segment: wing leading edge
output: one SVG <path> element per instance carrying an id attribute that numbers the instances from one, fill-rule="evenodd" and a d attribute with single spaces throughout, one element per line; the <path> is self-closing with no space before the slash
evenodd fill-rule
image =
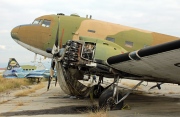
<path id="1" fill-rule="evenodd" d="M 136 78 L 139 79 L 147 81 L 161 82 L 170 83 L 175 83 L 180 84 L 180 40 L 175 40 L 177 41 L 174 41 L 158 45 L 145 48 L 144 48 L 140 50 L 127 53 L 114 56 L 111 57 L 107 59 L 107 62 L 111 67 L 124 72 L 135 75 L 141 76 L 141 78 Z"/>

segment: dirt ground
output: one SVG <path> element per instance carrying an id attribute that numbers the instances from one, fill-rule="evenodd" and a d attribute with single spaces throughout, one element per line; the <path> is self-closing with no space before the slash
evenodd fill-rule
<path id="1" fill-rule="evenodd" d="M 36 91 L 36 92 L 24 97 L 13 97 L 16 91 L 12 91 L 0 94 L 0 117 L 9 116 L 14 117 L 37 116 L 35 117 L 42 116 L 48 117 L 51 116 L 59 116 L 63 117 L 66 116 L 75 117 L 73 116 L 81 117 L 81 116 L 85 117 L 89 117 L 94 104 L 96 106 L 98 100 L 94 100 L 94 102 L 88 98 L 80 99 L 75 98 L 67 96 L 60 88 L 59 86 L 54 87 L 53 81 L 49 91 L 46 90 L 46 87 Z M 162 87 L 162 90 L 155 89 L 148 91 L 149 87 L 141 86 L 137 92 L 132 94 L 125 100 L 124 104 L 125 106 L 123 110 L 117 110 L 109 111 L 103 116 L 112 117 L 170 117 L 180 117 L 180 90 L 179 86 L 175 85 L 164 84 Z M 130 87 L 130 85 L 126 84 L 121 83 Z M 150 86 L 152 85 L 154 84 L 150 84 Z M 133 84 L 134 82 L 130 83 Z"/>

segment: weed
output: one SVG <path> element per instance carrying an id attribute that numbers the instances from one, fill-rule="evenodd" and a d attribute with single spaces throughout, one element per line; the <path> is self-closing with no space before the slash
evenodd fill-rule
<path id="1" fill-rule="evenodd" d="M 98 110 L 94 112 L 91 112 L 93 111 L 88 112 L 88 117 L 108 117 L 107 111 L 103 110 Z"/>
<path id="2" fill-rule="evenodd" d="M 4 101 L 0 101 L 0 104 L 3 104 L 9 101 L 10 100 L 2 100 Z"/>
<path id="3" fill-rule="evenodd" d="M 15 94 L 16 97 L 21 97 L 26 96 L 31 93 L 34 93 L 36 91 L 33 89 L 25 89 Z"/>
<path id="4" fill-rule="evenodd" d="M 1 82 L 0 88 L 0 92 L 2 92 L 6 91 L 10 89 L 13 89 L 18 88 L 23 85 L 26 86 L 32 84 L 32 83 L 27 80 L 29 79 L 21 78 L 13 78 L 9 79 L 7 78 L 3 78 L 1 75 L 0 77 L 0 84 Z"/>
<path id="5" fill-rule="evenodd" d="M 169 94 L 175 94 L 175 92 L 171 91 L 170 90 Z"/>
<path id="6" fill-rule="evenodd" d="M 16 97 L 20 97 L 29 95 L 30 94 L 35 92 L 35 91 L 44 87 L 44 84 L 42 83 L 40 83 L 34 86 L 30 89 L 24 89 L 21 91 L 15 94 Z"/>
<path id="7" fill-rule="evenodd" d="M 23 106 L 24 104 L 24 102 L 20 101 L 18 101 L 16 105 L 17 106 Z"/>

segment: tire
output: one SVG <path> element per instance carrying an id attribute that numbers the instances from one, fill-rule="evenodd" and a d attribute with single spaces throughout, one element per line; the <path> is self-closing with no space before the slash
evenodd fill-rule
<path id="1" fill-rule="evenodd" d="M 98 85 L 95 85 L 93 91 L 93 98 L 99 98 L 104 89 L 101 85 L 100 87 L 100 92 L 98 92 Z"/>
<path id="2" fill-rule="evenodd" d="M 102 109 L 108 109 L 113 110 L 111 109 L 116 110 L 121 110 L 123 106 L 124 102 L 123 101 L 116 105 L 115 103 L 114 103 L 116 99 L 113 98 L 113 90 L 112 89 L 108 89 L 106 90 L 100 95 L 99 100 L 99 107 Z M 122 96 L 119 92 L 118 96 L 119 100 L 118 98 L 119 101 L 122 97 Z"/>

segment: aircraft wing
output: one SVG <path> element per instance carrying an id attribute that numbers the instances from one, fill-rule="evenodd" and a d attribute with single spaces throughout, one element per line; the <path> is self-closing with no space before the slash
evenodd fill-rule
<path id="1" fill-rule="evenodd" d="M 110 58 L 107 59 L 107 63 L 113 68 L 123 73 L 124 74 L 128 73 L 137 76 L 136 78 L 129 77 L 129 79 L 134 79 L 148 81 L 156 82 L 175 83 L 180 84 L 180 40 L 175 40 L 177 41 L 174 41 L 158 45 L 145 48 L 135 51 L 110 57 Z"/>
<path id="2" fill-rule="evenodd" d="M 40 78 L 44 77 L 45 70 L 35 70 L 29 73 L 24 77 L 28 78 Z"/>

